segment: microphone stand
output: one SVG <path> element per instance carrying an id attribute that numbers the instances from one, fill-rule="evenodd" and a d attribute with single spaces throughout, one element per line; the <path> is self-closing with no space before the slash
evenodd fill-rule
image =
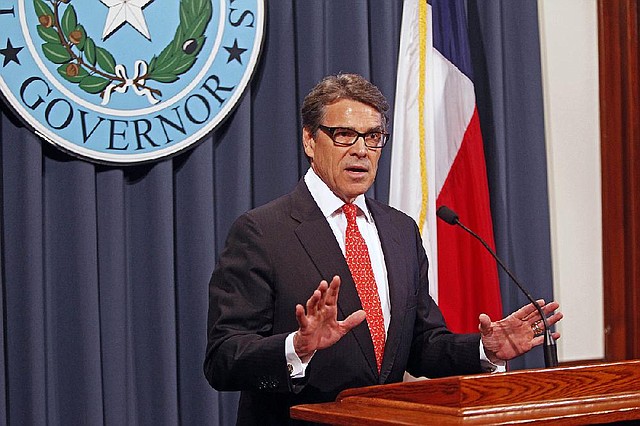
<path id="1" fill-rule="evenodd" d="M 544 358 L 546 367 L 558 367 L 557 348 L 556 343 L 552 336 L 546 317 L 539 304 L 521 284 L 488 244 L 479 236 L 473 231 L 460 222 L 457 214 L 445 206 L 441 206 L 438 210 L 437 214 L 442 220 L 451 225 L 458 225 L 481 243 L 488 251 L 500 266 L 533 305 L 541 317 L 544 327 Z"/>

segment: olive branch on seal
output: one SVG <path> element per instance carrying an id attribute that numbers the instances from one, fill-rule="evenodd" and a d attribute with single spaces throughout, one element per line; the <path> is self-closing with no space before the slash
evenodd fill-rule
<path id="1" fill-rule="evenodd" d="M 108 103 L 113 92 L 124 93 L 131 87 L 138 96 L 147 96 L 150 103 L 155 104 L 162 93 L 159 89 L 149 86 L 147 81 L 152 80 L 161 83 L 171 83 L 176 81 L 193 66 L 205 40 L 204 33 L 212 17 L 212 7 L 211 0 L 180 0 L 180 21 L 173 39 L 158 55 L 154 55 L 149 62 L 137 60 L 134 65 L 134 76 L 129 78 L 124 65 L 118 64 L 112 53 L 96 44 L 79 22 L 72 0 L 33 0 L 34 8 L 38 18 L 37 32 L 43 41 L 42 50 L 45 57 L 54 64 L 60 64 L 56 71 L 66 80 L 78 85 L 80 89 L 91 94 L 100 94 L 103 106 Z"/>

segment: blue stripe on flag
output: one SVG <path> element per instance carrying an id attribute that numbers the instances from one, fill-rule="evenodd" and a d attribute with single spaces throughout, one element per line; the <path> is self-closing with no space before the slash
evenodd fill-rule
<path id="1" fill-rule="evenodd" d="M 435 48 L 468 77 L 473 81 L 473 73 L 467 31 L 467 24 L 465 4 L 464 0 L 431 0 L 428 2 L 432 5 L 433 21 L 433 43 Z"/>

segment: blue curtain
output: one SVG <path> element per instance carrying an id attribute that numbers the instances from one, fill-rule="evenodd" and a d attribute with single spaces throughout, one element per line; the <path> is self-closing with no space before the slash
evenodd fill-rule
<path id="1" fill-rule="evenodd" d="M 497 253 L 535 298 L 553 299 L 553 292 L 544 121 L 537 2 L 525 0 L 507 1 L 468 0 L 468 20 L 470 39 L 479 113 L 484 142 Z M 529 302 L 504 272 L 500 271 L 501 292 L 505 314 Z M 541 347 L 510 363 L 512 369 L 544 367 Z"/>
<path id="2" fill-rule="evenodd" d="M 304 95 L 324 75 L 342 71 L 360 73 L 378 85 L 393 106 L 402 3 L 379 0 L 267 0 L 267 21 L 264 48 L 256 74 L 237 108 L 219 128 L 194 149 L 165 161 L 132 167 L 113 167 L 96 165 L 70 157 L 34 136 L 16 120 L 3 102 L 0 115 L 1 254 L 0 353 L 0 424 L 68 425 L 177 424 L 233 425 L 238 394 L 217 392 L 208 386 L 201 369 L 206 341 L 207 283 L 231 223 L 239 214 L 289 191 L 309 166 L 300 146 L 299 108 Z M 530 251 L 524 242 L 511 236 L 526 222 L 545 214 L 546 200 L 528 211 L 531 184 L 519 193 L 516 185 L 528 184 L 504 174 L 526 161 L 538 174 L 545 172 L 525 152 L 524 157 L 513 155 L 489 167 L 493 185 L 497 179 L 509 183 L 509 190 L 491 189 L 500 253 L 527 282 L 525 268 L 545 268 L 534 256 L 549 256 L 543 244 Z M 369 195 L 384 201 L 388 200 L 390 150 L 380 162 L 379 176 Z M 527 137 L 502 137 L 503 145 L 517 143 L 521 150 L 544 150 L 543 140 Z M 489 57 L 486 78 L 514 70 L 506 63 L 495 64 Z M 499 139 L 497 125 L 486 139 L 489 161 L 497 161 L 490 144 Z M 511 108 L 505 122 L 521 119 L 515 115 L 530 112 Z M 524 123 L 541 131 L 541 119 Z M 486 3 L 469 3 L 480 11 Z M 505 303 L 505 309 L 525 302 Z M 488 53 L 487 40 L 479 48 Z M 488 4 L 506 5 L 509 1 Z"/>

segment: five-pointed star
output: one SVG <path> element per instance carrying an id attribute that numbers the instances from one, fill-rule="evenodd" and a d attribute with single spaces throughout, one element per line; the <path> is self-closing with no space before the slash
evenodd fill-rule
<path id="1" fill-rule="evenodd" d="M 224 46 L 224 48 L 229 54 L 228 60 L 227 63 L 232 62 L 230 61 L 235 60 L 241 64 L 242 64 L 241 56 L 247 49 L 239 47 L 237 39 L 235 39 L 234 42 L 233 46 L 229 47 Z"/>
<path id="2" fill-rule="evenodd" d="M 12 61 L 20 65 L 20 63 L 17 56 L 19 52 L 24 48 L 22 47 L 14 47 L 11 43 L 10 39 L 7 39 L 6 48 L 0 49 L 0 54 L 4 56 L 3 68 L 7 65 Z"/>
<path id="3" fill-rule="evenodd" d="M 102 37 L 103 41 L 111 35 L 123 25 L 128 22 L 131 25 L 144 36 L 151 41 L 151 38 L 146 21 L 142 12 L 143 8 L 154 0 L 99 0 L 109 8 Z"/>

